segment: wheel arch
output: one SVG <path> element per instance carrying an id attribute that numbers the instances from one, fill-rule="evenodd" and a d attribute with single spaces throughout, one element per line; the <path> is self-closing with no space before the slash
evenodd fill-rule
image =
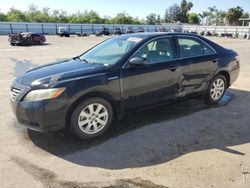
<path id="1" fill-rule="evenodd" d="M 72 103 L 67 111 L 66 116 L 66 127 L 70 126 L 69 125 L 70 119 L 72 114 L 74 110 L 80 102 L 89 98 L 97 97 L 100 98 L 104 99 L 108 101 L 112 107 L 114 112 L 114 117 L 117 117 L 119 113 L 119 106 L 116 102 L 114 98 L 109 94 L 105 92 L 95 91 L 94 92 L 86 93 L 79 97 Z"/>
<path id="2" fill-rule="evenodd" d="M 227 84 L 227 88 L 230 87 L 230 74 L 226 71 L 224 70 L 219 72 L 215 75 L 217 76 L 218 75 L 222 75 L 226 78 Z"/>

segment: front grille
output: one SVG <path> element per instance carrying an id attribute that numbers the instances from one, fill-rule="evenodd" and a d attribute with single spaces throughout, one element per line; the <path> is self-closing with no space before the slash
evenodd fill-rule
<path id="1" fill-rule="evenodd" d="M 20 89 L 16 88 L 12 88 L 10 92 L 10 99 L 13 101 L 15 101 L 18 96 L 20 95 L 21 91 Z"/>

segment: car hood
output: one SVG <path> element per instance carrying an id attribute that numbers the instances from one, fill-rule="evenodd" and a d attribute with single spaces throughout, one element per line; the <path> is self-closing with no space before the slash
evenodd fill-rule
<path id="1" fill-rule="evenodd" d="M 24 85 L 33 86 L 39 86 L 51 84 L 55 83 L 55 82 L 74 78 L 87 76 L 93 74 L 100 73 L 105 69 L 108 67 L 103 65 L 97 64 L 89 64 L 78 60 L 70 59 L 71 60 L 67 60 L 50 64 L 38 67 L 35 68 L 30 70 L 24 74 L 16 78 L 16 82 L 17 82 Z"/>

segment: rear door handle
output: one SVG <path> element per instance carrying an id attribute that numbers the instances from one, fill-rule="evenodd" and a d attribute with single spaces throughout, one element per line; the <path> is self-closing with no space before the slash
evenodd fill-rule
<path id="1" fill-rule="evenodd" d="M 218 59 L 213 59 L 212 61 L 213 63 L 217 63 L 218 61 Z"/>
<path id="2" fill-rule="evenodd" d="M 174 72 L 175 70 L 176 72 L 177 66 L 171 66 L 170 69 L 170 71 Z"/>

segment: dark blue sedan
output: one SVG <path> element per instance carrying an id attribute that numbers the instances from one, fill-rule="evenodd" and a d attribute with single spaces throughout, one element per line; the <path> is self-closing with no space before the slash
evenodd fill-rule
<path id="1" fill-rule="evenodd" d="M 223 47 L 201 36 L 189 34 L 173 33 L 141 33 L 123 35 L 109 39 L 80 55 L 71 59 L 39 67 L 29 71 L 15 80 L 11 86 L 10 97 L 13 110 L 19 122 L 28 128 L 42 132 L 68 128 L 80 138 L 91 138 L 103 134 L 110 126 L 115 117 L 122 117 L 125 113 L 175 100 L 181 99 L 194 94 L 202 95 L 207 103 L 214 104 L 221 100 L 226 90 L 238 78 L 240 66 L 238 52 Z"/>

